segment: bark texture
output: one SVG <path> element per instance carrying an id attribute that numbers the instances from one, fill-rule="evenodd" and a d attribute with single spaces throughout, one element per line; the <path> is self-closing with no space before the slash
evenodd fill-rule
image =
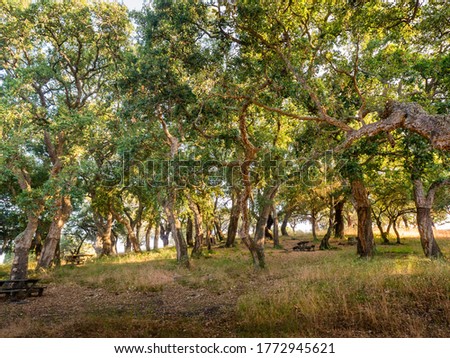
<path id="1" fill-rule="evenodd" d="M 154 250 L 158 250 L 159 249 L 159 245 L 160 229 L 160 224 L 158 221 L 155 227 L 154 240 L 153 248 Z"/>
<path id="2" fill-rule="evenodd" d="M 368 194 L 363 182 L 359 179 L 351 180 L 351 188 L 358 219 L 358 230 L 357 228 L 358 236 L 357 238 L 358 242 L 358 253 L 360 257 L 367 258 L 373 257 L 375 247 L 372 227 L 371 210 L 371 205 L 368 198 Z"/>
<path id="3" fill-rule="evenodd" d="M 277 210 L 275 205 L 272 205 L 273 226 L 273 235 L 274 247 L 280 247 L 279 234 L 279 223 Z"/>
<path id="4" fill-rule="evenodd" d="M 433 222 L 431 212 L 435 194 L 437 189 L 443 185 L 450 184 L 450 179 L 434 182 L 426 194 L 422 181 L 419 179 L 413 179 L 414 198 L 417 212 L 416 216 L 417 220 L 418 229 L 420 236 L 421 243 L 425 256 L 431 259 L 441 258 L 443 255 L 435 239 L 433 229 Z"/>
<path id="5" fill-rule="evenodd" d="M 187 194 L 188 202 L 189 207 L 192 212 L 194 217 L 195 237 L 194 242 L 194 246 L 191 255 L 196 258 L 200 257 L 202 253 L 202 248 L 204 239 L 203 224 L 203 219 L 200 206 L 195 202 L 189 194 Z M 207 237 L 208 243 L 210 242 L 209 233 L 207 233 Z"/>
<path id="6" fill-rule="evenodd" d="M 232 207 L 230 213 L 230 220 L 227 232 L 227 236 L 226 247 L 230 247 L 234 246 L 237 233 L 240 213 L 240 205 L 239 194 L 233 191 L 232 192 Z"/>
<path id="7" fill-rule="evenodd" d="M 36 231 L 38 226 L 38 218 L 34 212 L 30 211 L 27 215 L 28 222 L 26 227 L 24 231 L 15 238 L 14 255 L 10 276 L 11 280 L 22 279 L 27 278 L 28 268 L 28 255 L 31 244 Z"/>
<path id="8" fill-rule="evenodd" d="M 278 190 L 278 185 L 272 186 L 265 189 L 263 195 L 261 208 L 260 211 L 255 230 L 255 234 L 252 240 L 245 239 L 244 242 L 250 250 L 255 267 L 264 268 L 265 266 L 265 255 L 264 251 L 265 235 L 265 230 L 267 223 L 268 218 L 271 211 L 272 210 L 273 200 Z"/>
<path id="9" fill-rule="evenodd" d="M 338 239 L 344 239 L 345 234 L 344 230 L 345 230 L 344 216 L 343 213 L 345 202 L 344 200 L 340 200 L 336 203 L 335 207 L 334 220 L 334 237 Z"/>
<path id="10" fill-rule="evenodd" d="M 137 237 L 132 226 L 132 224 L 128 218 L 119 213 L 115 211 L 113 211 L 114 218 L 124 226 L 127 232 L 127 236 L 126 253 L 127 251 L 127 247 L 131 246 L 135 253 L 136 252 L 141 252 L 140 245 Z"/>
<path id="11" fill-rule="evenodd" d="M 181 234 L 181 224 L 177 216 L 175 209 L 175 201 L 176 201 L 174 188 L 168 188 L 168 197 L 165 204 L 164 209 L 170 226 L 173 239 L 175 243 L 177 254 L 177 262 L 186 267 L 190 266 L 187 244 L 185 240 Z"/>
<path id="12" fill-rule="evenodd" d="M 55 254 L 61 238 L 62 229 L 69 218 L 72 210 L 71 200 L 69 196 L 63 196 L 58 199 L 57 205 L 57 210 L 54 216 L 47 235 L 44 241 L 44 244 L 38 264 L 38 268 L 43 268 L 45 269 L 51 267 L 54 262 Z"/>
<path id="13" fill-rule="evenodd" d="M 26 209 L 27 221 L 27 225 L 24 231 L 17 235 L 14 242 L 14 257 L 10 273 L 10 279 L 23 279 L 27 278 L 28 272 L 28 254 L 35 234 L 39 224 L 39 217 L 44 209 L 43 201 L 35 201 L 35 207 L 30 207 Z M 22 170 L 14 170 L 17 179 L 22 192 L 30 194 L 32 193 L 31 181 L 31 177 L 26 171 L 21 169 Z"/>
<path id="14" fill-rule="evenodd" d="M 404 128 L 416 133 L 430 140 L 433 147 L 437 149 L 448 151 L 450 150 L 450 115 L 429 115 L 418 103 L 404 103 L 393 101 L 387 101 L 384 112 L 381 116 L 381 120 L 364 126 L 358 130 L 348 132 L 346 140 L 338 149 L 348 148 L 355 141 L 364 137 L 371 137 L 383 132 L 389 132 L 399 128 Z"/>

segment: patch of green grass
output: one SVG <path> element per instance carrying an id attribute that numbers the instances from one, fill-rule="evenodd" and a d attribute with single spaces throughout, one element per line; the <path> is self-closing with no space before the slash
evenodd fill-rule
<path id="1" fill-rule="evenodd" d="M 450 265 L 445 262 L 432 262 L 420 256 L 407 254 L 417 252 L 417 243 L 394 258 L 380 250 L 379 254 L 371 261 L 356 259 L 352 248 L 347 248 L 338 253 L 328 252 L 311 254 L 306 253 L 293 263 L 291 259 L 282 266 L 282 274 L 275 268 L 266 278 L 271 284 L 260 283 L 264 290 L 256 289 L 241 296 L 238 302 L 238 315 L 240 323 L 240 336 L 392 336 L 399 337 L 403 336 L 416 337 L 442 335 L 442 328 L 449 335 L 450 309 Z M 270 280 L 271 275 L 276 275 L 276 280 Z"/>
<path id="2" fill-rule="evenodd" d="M 10 271 L 10 265 L 7 265 L 3 264 L 5 265 L 0 265 L 0 279 L 7 279 L 5 278 L 9 277 Z"/>
<path id="3" fill-rule="evenodd" d="M 170 248 L 152 252 L 146 252 L 138 254 L 130 254 L 111 257 L 105 257 L 97 259 L 80 266 L 65 265 L 40 275 L 46 280 L 62 284 L 69 284 L 73 283 L 92 288 L 103 288 L 113 292 L 136 291 L 146 291 L 153 292 L 162 290 L 164 286 L 173 282 L 174 271 L 178 269 L 175 259 L 176 254 L 174 248 Z"/>

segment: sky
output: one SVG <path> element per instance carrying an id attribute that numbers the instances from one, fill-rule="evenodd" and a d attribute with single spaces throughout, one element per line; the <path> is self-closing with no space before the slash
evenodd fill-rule
<path id="1" fill-rule="evenodd" d="M 120 0 L 118 1 L 122 3 L 125 5 L 131 10 L 140 10 L 144 1 L 145 0 Z"/>

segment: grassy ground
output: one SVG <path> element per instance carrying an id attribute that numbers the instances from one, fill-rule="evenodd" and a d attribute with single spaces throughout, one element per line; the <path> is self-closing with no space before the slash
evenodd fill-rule
<path id="1" fill-rule="evenodd" d="M 267 270 L 253 271 L 248 253 L 243 246 L 231 249 L 217 248 L 207 256 L 194 261 L 192 270 L 177 268 L 174 249 L 166 249 L 155 252 L 97 260 L 82 266 L 63 266 L 39 276 L 49 286 L 42 297 L 28 299 L 20 303 L 12 303 L 6 300 L 0 301 L 0 337 L 336 337 L 450 337 L 450 263 L 442 261 L 432 262 L 424 258 L 417 238 L 406 239 L 403 245 L 377 245 L 377 256 L 369 262 L 356 258 L 355 246 L 341 246 L 334 242 L 334 251 L 294 252 L 290 249 L 298 242 L 290 238 L 282 238 L 283 249 L 273 249 L 267 245 Z M 442 233 L 439 242 L 446 256 L 450 258 L 450 234 Z M 0 265 L 0 276 L 7 275 L 9 267 Z"/>

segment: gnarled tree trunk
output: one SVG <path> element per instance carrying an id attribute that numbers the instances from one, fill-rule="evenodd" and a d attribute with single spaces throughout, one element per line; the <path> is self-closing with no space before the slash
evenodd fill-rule
<path id="1" fill-rule="evenodd" d="M 275 205 L 272 205 L 273 226 L 273 235 L 274 247 L 276 248 L 280 247 L 279 234 L 279 223 L 277 210 Z"/>
<path id="2" fill-rule="evenodd" d="M 168 221 L 170 225 L 173 239 L 175 243 L 177 254 L 177 261 L 186 267 L 190 266 L 187 244 L 182 235 L 181 234 L 181 224 L 176 214 L 175 207 L 175 188 L 168 188 L 168 196 L 164 208 Z"/>
<path id="3" fill-rule="evenodd" d="M 108 212 L 104 228 L 101 239 L 102 245 L 102 255 L 106 255 L 107 256 L 116 254 L 115 250 L 115 246 L 112 240 L 112 235 L 113 215 L 109 212 Z"/>
<path id="4" fill-rule="evenodd" d="M 436 182 L 431 185 L 427 195 L 425 192 L 422 181 L 419 179 L 413 179 L 414 196 L 417 212 L 417 223 L 423 250 L 426 257 L 433 259 L 442 257 L 443 255 L 435 239 L 433 229 L 433 222 L 431 212 L 432 207 L 436 190 L 441 186 L 446 184 L 450 184 L 450 180 Z"/>
<path id="5" fill-rule="evenodd" d="M 11 280 L 23 279 L 27 279 L 28 267 L 28 256 L 32 241 L 38 226 L 39 219 L 38 214 L 41 210 L 36 213 L 30 210 L 27 214 L 28 221 L 25 230 L 18 235 L 15 239 L 14 254 L 10 276 Z"/>
<path id="6" fill-rule="evenodd" d="M 187 244 L 189 247 L 193 247 L 194 246 L 193 233 L 193 223 L 191 218 L 190 215 L 187 219 L 186 230 L 186 238 Z"/>
<path id="7" fill-rule="evenodd" d="M 54 216 L 44 243 L 43 249 L 38 263 L 38 268 L 49 268 L 53 263 L 55 256 L 56 251 L 58 247 L 61 237 L 62 230 L 65 224 L 69 218 L 72 211 L 71 201 L 70 197 L 65 195 L 59 198 L 57 211 Z"/>
<path id="8" fill-rule="evenodd" d="M 344 232 L 345 228 L 343 210 L 344 210 L 345 200 L 339 200 L 336 204 L 335 208 L 334 221 L 334 238 L 340 239 L 344 239 Z"/>
<path id="9" fill-rule="evenodd" d="M 246 239 L 244 241 L 249 249 L 253 258 L 253 262 L 256 267 L 263 268 L 265 267 L 265 255 L 264 250 L 265 234 L 265 230 L 268 218 L 271 211 L 272 210 L 273 200 L 278 190 L 279 185 L 277 185 L 266 188 L 264 191 L 262 201 L 263 203 L 261 207 L 259 217 L 256 225 L 254 238 L 251 240 Z"/>
<path id="10" fill-rule="evenodd" d="M 362 180 L 360 179 L 355 179 L 351 181 L 352 197 L 353 195 L 354 203 L 357 212 L 358 222 L 358 238 L 357 236 L 358 244 L 357 246 L 360 257 L 367 258 L 373 257 L 375 248 L 371 216 L 371 205 L 369 200 L 367 191 Z"/>
<path id="11" fill-rule="evenodd" d="M 138 253 L 141 252 L 140 245 L 137 238 L 129 219 L 125 217 L 117 212 L 112 210 L 114 216 L 117 221 L 124 225 L 125 228 L 127 232 L 127 237 L 126 252 L 129 252 L 130 250 L 127 251 L 127 247 L 131 246 L 133 248 L 134 252 Z"/>

